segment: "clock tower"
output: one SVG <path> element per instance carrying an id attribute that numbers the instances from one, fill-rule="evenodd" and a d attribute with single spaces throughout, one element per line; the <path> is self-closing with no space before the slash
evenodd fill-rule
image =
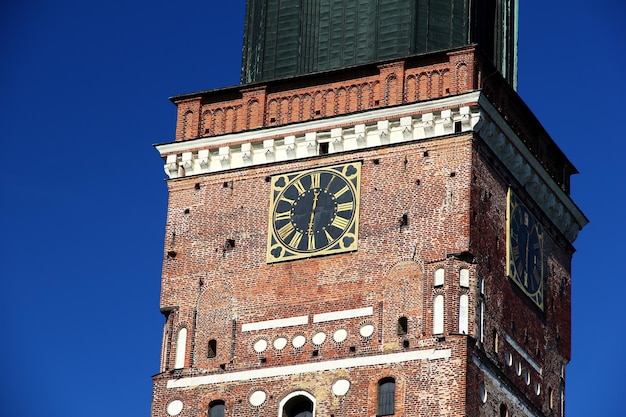
<path id="1" fill-rule="evenodd" d="M 152 416 L 225 416 L 334 417 L 379 416 L 561 416 L 564 412 L 565 367 L 570 358 L 570 308 L 572 243 L 588 221 L 570 197 L 570 176 L 577 171 L 515 91 L 516 2 L 414 2 L 406 9 L 398 0 L 297 2 L 248 0 L 241 85 L 172 97 L 178 110 L 175 141 L 155 146 L 163 158 L 169 192 L 160 305 L 165 319 L 159 372 L 153 377 Z M 360 36 L 373 50 L 360 53 L 353 38 Z M 390 32 L 391 22 L 411 35 L 407 38 Z M 368 30 L 354 23 L 368 17 Z M 443 24 L 437 33 L 428 30 Z"/>

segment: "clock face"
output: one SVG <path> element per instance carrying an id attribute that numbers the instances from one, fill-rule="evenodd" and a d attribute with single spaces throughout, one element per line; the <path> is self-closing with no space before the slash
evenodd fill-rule
<path id="1" fill-rule="evenodd" d="M 544 286 L 544 253 L 543 248 L 544 234 L 542 226 L 523 204 L 519 201 L 512 191 L 509 191 L 509 201 L 508 254 L 507 258 L 508 274 L 532 301 L 543 310 Z"/>
<path id="2" fill-rule="evenodd" d="M 361 162 L 351 163 L 279 175 L 272 178 L 272 186 L 271 207 L 268 234 L 268 245 L 267 262 L 274 262 L 355 250 L 357 246 L 359 189 Z"/>

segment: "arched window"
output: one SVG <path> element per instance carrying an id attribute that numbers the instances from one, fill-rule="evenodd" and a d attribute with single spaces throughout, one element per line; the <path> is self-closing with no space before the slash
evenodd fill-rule
<path id="1" fill-rule="evenodd" d="M 444 333 L 444 295 L 437 295 L 434 300 L 433 328 L 433 334 L 440 334 Z"/>
<path id="2" fill-rule="evenodd" d="M 465 288 L 469 288 L 469 270 L 467 269 L 460 269 L 459 274 L 459 284 L 460 286 Z"/>
<path id="3" fill-rule="evenodd" d="M 467 294 L 461 294 L 459 302 L 459 333 L 464 334 L 468 334 L 468 328 L 469 302 Z"/>
<path id="4" fill-rule="evenodd" d="M 290 398 L 285 404 L 282 409 L 282 417 L 313 417 L 313 403 L 310 399 L 303 395 L 297 395 L 297 396 Z"/>
<path id="5" fill-rule="evenodd" d="M 212 401 L 209 405 L 209 410 L 208 417 L 224 417 L 225 413 L 225 405 L 224 401 L 220 400 L 214 400 L 216 401 Z"/>
<path id="6" fill-rule="evenodd" d="M 398 319 L 398 323 L 397 332 L 398 335 L 406 335 L 408 331 L 408 318 L 403 316 Z"/>
<path id="7" fill-rule="evenodd" d="M 503 403 L 500 406 L 500 417 L 509 417 L 509 414 L 507 406 Z"/>
<path id="8" fill-rule="evenodd" d="M 184 368 L 185 360 L 186 350 L 187 328 L 181 328 L 178 333 L 177 337 L 176 348 L 175 361 L 174 368 L 177 369 Z"/>
<path id="9" fill-rule="evenodd" d="M 379 381 L 378 386 L 378 393 L 377 416 L 381 416 L 392 415 L 395 413 L 395 380 L 392 378 L 384 378 Z"/>
<path id="10" fill-rule="evenodd" d="M 208 343 L 207 354 L 207 358 L 212 358 L 216 357 L 217 351 L 217 343 L 215 339 L 211 339 Z"/>
<path id="11" fill-rule="evenodd" d="M 442 268 L 440 268 L 435 271 L 434 276 L 434 286 L 442 286 L 444 285 L 445 275 L 445 270 Z"/>

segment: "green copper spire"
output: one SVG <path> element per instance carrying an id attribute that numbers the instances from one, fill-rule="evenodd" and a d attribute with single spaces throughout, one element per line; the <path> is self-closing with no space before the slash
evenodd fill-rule
<path id="1" fill-rule="evenodd" d="M 247 83 L 316 72 L 454 48 L 477 42 L 511 84 L 515 87 L 517 27 L 516 21 L 517 0 L 247 0 L 247 6 L 242 63 L 242 82 Z"/>

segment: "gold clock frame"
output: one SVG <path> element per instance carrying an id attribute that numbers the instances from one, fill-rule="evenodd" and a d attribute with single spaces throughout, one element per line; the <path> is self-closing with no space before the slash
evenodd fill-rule
<path id="1" fill-rule="evenodd" d="M 266 259 L 267 263 L 272 263 L 354 251 L 358 249 L 358 234 L 360 202 L 360 186 L 362 161 L 354 161 L 346 163 L 317 167 L 309 169 L 275 175 L 271 177 L 271 189 L 268 222 L 267 245 Z M 305 180 L 312 177 L 319 172 L 318 179 L 322 173 L 336 177 L 340 177 L 346 184 L 353 197 L 353 206 L 350 219 L 346 219 L 337 215 L 341 229 L 340 235 L 327 245 L 319 249 L 307 250 L 296 250 L 285 242 L 291 237 L 279 238 L 277 214 L 284 220 L 284 214 L 277 213 L 277 208 L 281 199 L 283 192 L 301 180 L 310 187 L 314 187 L 313 180 Z M 302 182 L 297 186 L 302 188 Z"/>

